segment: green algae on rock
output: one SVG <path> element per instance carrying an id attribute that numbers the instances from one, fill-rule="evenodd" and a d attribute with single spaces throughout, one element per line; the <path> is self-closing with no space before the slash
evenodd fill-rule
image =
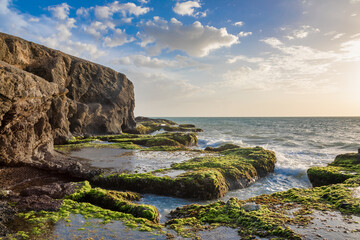
<path id="1" fill-rule="evenodd" d="M 103 219 L 104 224 L 114 220 L 119 220 L 124 221 L 126 226 L 137 229 L 141 231 L 152 231 L 161 229 L 163 227 L 159 223 L 159 215 L 158 211 L 154 206 L 132 203 L 131 200 L 139 200 L 141 196 L 137 193 L 112 191 L 98 188 L 92 188 L 89 182 L 74 183 L 77 189 L 73 193 L 65 197 L 59 211 L 30 211 L 17 214 L 19 218 L 30 224 L 30 228 L 25 231 L 20 231 L 13 235 L 13 237 L 22 239 L 26 235 L 31 237 L 31 239 L 37 239 L 37 235 L 43 234 L 49 231 L 49 226 L 61 220 L 68 222 L 70 214 L 79 214 L 83 215 L 85 219 L 92 218 Z"/>
<path id="2" fill-rule="evenodd" d="M 166 176 L 156 176 L 155 172 L 151 173 L 135 174 L 113 174 L 105 176 L 98 176 L 92 179 L 94 183 L 103 187 L 110 187 L 121 190 L 126 190 L 187 198 L 208 199 L 214 199 L 224 196 L 229 189 L 234 189 L 247 187 L 259 178 L 274 170 L 276 159 L 275 154 L 271 151 L 266 150 L 260 147 L 252 148 L 242 148 L 238 147 L 235 149 L 231 149 L 220 152 L 220 156 L 207 156 L 194 158 L 183 163 L 173 164 L 171 168 L 164 170 L 184 170 L 185 172 L 173 178 Z"/>
<path id="3" fill-rule="evenodd" d="M 120 212 L 129 213 L 136 217 L 146 218 L 147 219 L 154 222 L 159 222 L 159 215 L 158 211 L 154 206 L 146 205 L 141 205 L 130 202 L 130 200 L 137 200 L 141 197 L 137 193 L 125 192 L 121 192 L 109 190 L 98 188 L 92 188 L 89 182 L 85 181 L 83 185 L 74 193 L 66 197 L 69 199 L 80 202 L 87 202 L 98 206 L 107 209 Z"/>
<path id="4" fill-rule="evenodd" d="M 183 236 L 196 238 L 194 229 L 202 229 L 209 224 L 213 226 L 225 226 L 237 228 L 238 232 L 242 239 L 253 239 L 256 237 L 266 237 L 284 239 L 302 239 L 301 232 L 295 231 L 293 226 L 297 226 L 301 229 L 312 223 L 313 219 L 317 217 L 313 212 L 320 211 L 332 212 L 339 211 L 346 214 L 360 214 L 360 199 L 354 196 L 354 190 L 359 188 L 359 184 L 337 184 L 329 186 L 318 187 L 307 189 L 299 189 L 295 188 L 284 192 L 280 192 L 269 195 L 265 194 L 242 201 L 232 197 L 227 203 L 220 201 L 206 205 L 193 204 L 178 208 L 170 213 L 172 219 L 165 224 Z M 251 211 L 246 211 L 245 206 L 250 203 L 261 206 Z"/>
<path id="5" fill-rule="evenodd" d="M 199 142 L 195 133 L 187 133 L 173 132 L 171 133 L 165 133 L 154 135 L 148 135 L 132 134 L 126 133 L 119 135 L 109 135 L 85 137 L 74 137 L 66 142 L 68 143 L 64 145 L 55 145 L 55 149 L 67 152 L 87 147 L 100 148 L 114 148 L 131 149 L 135 150 L 139 149 L 146 150 L 152 150 L 156 149 L 167 150 L 182 150 L 189 146 L 194 146 Z"/>
<path id="6" fill-rule="evenodd" d="M 182 124 L 178 125 L 177 123 L 170 120 L 164 119 L 154 119 L 143 117 L 138 117 L 135 119 L 137 124 L 135 129 L 127 131 L 130 133 L 143 134 L 147 134 L 152 133 L 156 131 L 162 130 L 162 129 L 169 132 L 201 132 L 204 130 L 195 127 L 195 125 L 191 124 Z"/>
<path id="7" fill-rule="evenodd" d="M 320 186 L 339 183 L 343 183 L 345 181 L 360 181 L 360 162 L 358 154 L 354 153 L 349 153 L 343 154 L 337 156 L 333 162 L 329 164 L 325 167 L 313 167 L 307 170 L 309 179 L 314 186 Z"/>

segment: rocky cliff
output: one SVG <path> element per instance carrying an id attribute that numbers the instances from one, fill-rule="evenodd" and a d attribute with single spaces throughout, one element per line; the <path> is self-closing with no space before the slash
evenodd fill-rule
<path id="1" fill-rule="evenodd" d="M 6 34 L 0 33 L 0 60 L 20 69 L 38 76 L 49 82 L 54 83 L 61 89 L 65 89 L 66 93 L 65 97 L 60 96 L 53 99 L 48 114 L 49 120 L 56 142 L 61 141 L 69 137 L 70 134 L 78 135 L 89 134 L 104 134 L 119 133 L 123 130 L 133 128 L 136 124 L 133 116 L 134 104 L 134 94 L 132 82 L 127 79 L 125 75 L 103 66 L 83 60 L 43 46 L 12 36 Z"/>
<path id="2" fill-rule="evenodd" d="M 6 34 L 0 33 L 0 162 L 15 163 L 46 159 L 46 154 L 52 155 L 53 142 L 60 143 L 73 135 L 106 134 L 119 133 L 126 129 L 130 129 L 136 126 L 133 114 L 134 104 L 134 94 L 132 82 L 127 79 L 125 75 L 103 66 L 83 60 L 43 46 Z"/>

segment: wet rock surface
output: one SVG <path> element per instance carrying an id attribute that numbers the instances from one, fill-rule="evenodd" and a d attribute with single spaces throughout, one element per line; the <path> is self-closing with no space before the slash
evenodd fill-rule
<path id="1" fill-rule="evenodd" d="M 10 231 L 6 225 L 7 223 L 13 219 L 16 213 L 16 210 L 8 204 L 8 202 L 0 199 L 0 237 L 3 236 L 4 236 L 10 232 Z"/>

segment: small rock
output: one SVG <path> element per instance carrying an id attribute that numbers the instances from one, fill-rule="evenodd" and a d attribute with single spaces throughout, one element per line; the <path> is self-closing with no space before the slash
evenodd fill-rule
<path id="1" fill-rule="evenodd" d="M 261 205 L 254 203 L 247 203 L 242 206 L 242 207 L 245 211 L 249 212 L 250 211 L 256 211 L 260 209 L 261 207 Z"/>

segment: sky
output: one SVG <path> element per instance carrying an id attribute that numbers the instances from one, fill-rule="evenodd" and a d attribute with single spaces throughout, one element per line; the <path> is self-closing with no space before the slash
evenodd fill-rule
<path id="1" fill-rule="evenodd" d="M 302 116 L 360 116 L 360 0 L 192 0 L 167 0 L 85 1 L 57 0 L 49 1 L 31 0 L 0 0 L 0 31 L 20 37 L 112 68 L 127 75 L 135 87 L 135 116 L 150 116 L 247 117 Z"/>

